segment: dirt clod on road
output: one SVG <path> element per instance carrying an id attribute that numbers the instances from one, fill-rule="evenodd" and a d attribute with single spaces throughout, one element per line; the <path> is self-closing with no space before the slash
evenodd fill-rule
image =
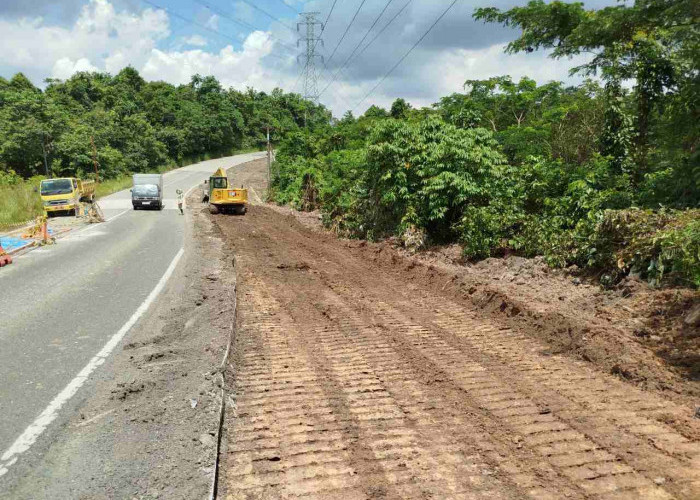
<path id="1" fill-rule="evenodd" d="M 238 317 L 228 376 L 231 383 L 221 470 L 221 498 L 233 499 L 313 498 L 344 499 L 405 498 L 700 498 L 700 425 L 690 406 L 641 389 L 582 360 L 553 352 L 550 345 L 535 334 L 498 320 L 452 292 L 450 276 L 435 266 L 423 280 L 409 273 L 410 262 L 397 255 L 387 259 L 367 258 L 373 250 L 358 242 L 341 241 L 264 205 L 255 205 L 245 217 L 209 216 L 220 230 L 228 257 L 236 262 Z M 508 304 L 511 318 L 520 315 Z"/>

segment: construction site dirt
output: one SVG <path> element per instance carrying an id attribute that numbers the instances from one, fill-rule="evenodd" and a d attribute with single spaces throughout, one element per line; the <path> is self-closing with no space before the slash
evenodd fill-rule
<path id="1" fill-rule="evenodd" d="M 226 259 L 236 264 L 237 322 L 228 367 L 227 405 L 219 484 L 219 497 L 233 499 L 311 498 L 347 499 L 392 498 L 700 498 L 700 420 L 695 417 L 698 385 L 693 366 L 677 367 L 644 342 L 622 319 L 637 316 L 629 306 L 622 316 L 589 314 L 588 309 L 566 301 L 599 301 L 590 310 L 606 310 L 629 298 L 629 292 L 609 295 L 566 274 L 542 270 L 540 261 L 499 259 L 466 268 L 435 254 L 411 256 L 390 245 L 343 240 L 319 228 L 316 217 L 257 203 L 244 216 L 208 215 L 220 232 Z M 252 185 L 266 176 L 264 162 L 253 162 L 232 175 Z M 696 299 L 694 292 L 681 293 L 684 311 Z M 670 315 L 664 327 L 670 331 L 683 317 Z M 540 298 L 527 305 L 527 292 L 517 294 L 518 285 Z M 505 279 L 514 289 L 495 286 Z"/>

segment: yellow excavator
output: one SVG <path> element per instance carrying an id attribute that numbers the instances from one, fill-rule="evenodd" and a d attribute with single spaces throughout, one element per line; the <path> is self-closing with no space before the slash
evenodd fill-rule
<path id="1" fill-rule="evenodd" d="M 230 186 L 227 174 L 225 168 L 220 168 L 208 179 L 208 194 L 204 196 L 204 201 L 209 203 L 209 209 L 212 214 L 223 213 L 231 213 L 240 215 L 244 215 L 247 210 L 248 196 L 247 189 L 243 188 L 237 188 Z"/>

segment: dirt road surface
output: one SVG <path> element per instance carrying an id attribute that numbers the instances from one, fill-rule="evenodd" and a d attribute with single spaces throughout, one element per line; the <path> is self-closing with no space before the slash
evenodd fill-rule
<path id="1" fill-rule="evenodd" d="M 210 216 L 222 234 L 224 251 L 235 264 L 237 276 L 237 324 L 230 362 L 225 444 L 222 453 L 220 497 L 231 499 L 319 498 L 336 499 L 413 498 L 423 499 L 522 498 L 700 498 L 700 420 L 694 418 L 694 405 L 664 397 L 663 393 L 643 390 L 580 359 L 555 353 L 536 333 L 494 318 L 454 293 L 439 270 L 397 257 L 377 259 L 378 246 L 342 240 L 311 227 L 285 211 L 256 203 L 245 216 Z M 235 180 L 262 180 L 263 164 L 250 164 L 233 175 Z"/>

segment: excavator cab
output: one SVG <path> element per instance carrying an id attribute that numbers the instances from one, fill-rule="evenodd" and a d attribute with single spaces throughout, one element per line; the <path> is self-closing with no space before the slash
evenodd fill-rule
<path id="1" fill-rule="evenodd" d="M 208 199 L 210 212 L 215 214 L 220 212 L 231 213 L 242 215 L 246 213 L 247 209 L 247 189 L 243 188 L 235 188 L 230 185 L 225 168 L 220 168 L 208 179 L 209 194 Z"/>

